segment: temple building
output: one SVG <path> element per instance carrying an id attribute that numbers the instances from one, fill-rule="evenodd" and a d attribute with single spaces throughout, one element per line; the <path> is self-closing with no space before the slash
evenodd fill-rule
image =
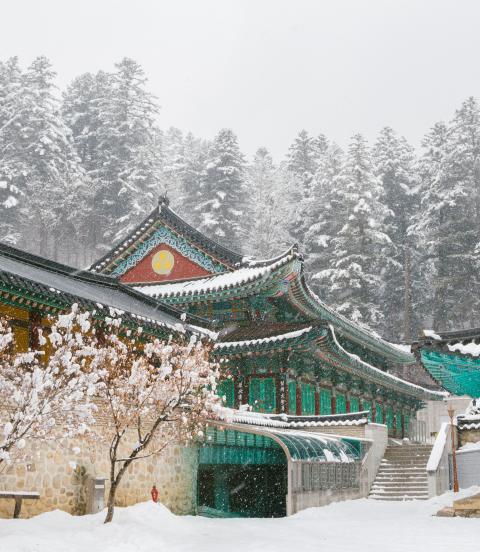
<path id="1" fill-rule="evenodd" d="M 398 376 L 418 361 L 408 348 L 392 344 L 335 312 L 309 289 L 302 257 L 295 246 L 276 258 L 265 260 L 247 259 L 203 235 L 178 216 L 163 197 L 156 209 L 121 242 L 84 272 L 0 245 L 0 312 L 12 320 L 18 342 L 25 350 L 35 345 L 35 328 L 48 324 L 47 315 L 65 311 L 74 303 L 96 310 L 101 320 L 103 307 L 121 309 L 123 324 L 144 327 L 144 337 L 196 332 L 214 340 L 213 355 L 222 367 L 221 395 L 233 414 L 226 422 L 212 422 L 198 444 L 171 457 L 172 467 L 160 460 L 148 470 L 151 480 L 143 476 L 124 496 L 122 505 L 147 499 L 146 486 L 156 482 L 161 500 L 178 513 L 202 513 L 212 515 L 279 516 L 335 500 L 368 496 L 389 437 L 406 438 L 417 412 L 425 402 L 444 398 L 439 386 L 428 388 Z M 85 470 L 98 476 L 103 467 L 85 457 Z M 49 476 L 26 479 L 48 488 Z M 71 495 L 68 504 L 59 501 L 58 506 L 74 512 Z M 63 490 L 77 496 L 79 490 L 67 491 L 73 483 L 63 483 Z M 56 507 L 57 503 L 45 502 L 40 508 Z M 3 486 L 14 483 L 13 475 Z"/>
<path id="2" fill-rule="evenodd" d="M 438 393 L 401 379 L 395 375 L 402 366 L 415 363 L 415 357 L 401 346 L 392 344 L 335 312 L 313 293 L 306 281 L 303 261 L 295 246 L 274 259 L 258 261 L 243 257 L 218 244 L 196 230 L 171 210 L 166 199 L 162 198 L 158 206 L 127 238 L 91 267 L 91 271 L 113 277 L 160 303 L 207 320 L 210 328 L 220 333 L 215 348 L 215 356 L 226 365 L 222 389 L 227 405 L 236 408 L 248 403 L 258 412 L 295 415 L 318 415 L 341 414 L 366 410 L 373 421 L 386 424 L 391 435 L 405 436 L 410 418 L 425 400 L 438 398 Z"/>

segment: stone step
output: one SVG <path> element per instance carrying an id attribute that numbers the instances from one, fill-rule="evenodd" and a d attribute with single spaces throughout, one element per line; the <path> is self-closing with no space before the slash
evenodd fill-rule
<path id="1" fill-rule="evenodd" d="M 388 454 L 388 453 L 384 455 L 384 458 L 389 459 L 393 459 L 398 460 L 414 458 L 424 458 L 428 459 L 430 457 L 430 453 L 426 453 L 404 454 Z"/>
<path id="2" fill-rule="evenodd" d="M 423 476 L 427 477 L 427 470 L 420 468 L 411 468 L 407 470 L 401 470 L 393 468 L 381 468 L 377 473 L 377 477 L 380 475 L 390 476 L 397 475 L 402 475 L 406 477 L 415 476 Z"/>
<path id="3" fill-rule="evenodd" d="M 426 467 L 432 449 L 432 445 L 389 445 L 386 450 L 384 457 L 381 461 L 378 472 L 369 494 L 368 498 L 376 500 L 392 501 L 415 500 L 428 500 L 428 481 Z"/>
<path id="4" fill-rule="evenodd" d="M 425 479 L 397 478 L 389 478 L 387 479 L 382 478 L 378 479 L 375 479 L 374 484 L 384 485 L 388 484 L 392 484 L 394 483 L 399 485 L 397 486 L 403 485 L 408 486 L 409 484 L 428 485 L 428 481 L 429 480 Z"/>
<path id="5" fill-rule="evenodd" d="M 381 464 L 378 473 L 401 472 L 407 474 L 414 474 L 414 472 L 427 473 L 426 466 L 410 465 L 404 466 L 400 466 L 392 464 Z"/>
<path id="6" fill-rule="evenodd" d="M 416 483 L 396 482 L 376 482 L 372 485 L 372 489 L 375 488 L 387 488 L 392 489 L 399 488 L 397 489 L 410 488 L 415 488 L 424 489 L 429 487 L 424 481 Z"/>
<path id="7" fill-rule="evenodd" d="M 426 466 L 428 463 L 428 459 L 422 458 L 406 458 L 401 460 L 390 458 L 384 458 L 380 463 L 380 465 L 387 464 L 393 465 L 394 464 L 400 466 L 410 466 L 413 464 L 417 464 L 420 466 Z"/>
<path id="8" fill-rule="evenodd" d="M 427 449 L 419 450 L 407 450 L 397 451 L 386 449 L 385 454 L 387 456 L 403 456 L 424 455 L 429 455 L 431 454 L 431 450 Z"/>
<path id="9" fill-rule="evenodd" d="M 375 485 L 370 489 L 370 494 L 383 493 L 387 493 L 394 494 L 398 493 L 411 494 L 423 494 L 428 493 L 428 488 L 426 485 L 418 486 L 389 486 Z"/>
<path id="10" fill-rule="evenodd" d="M 403 497 L 396 497 L 377 495 L 372 495 L 367 498 L 370 499 L 384 501 L 402 501 L 423 500 L 428 500 L 428 496 L 419 496 L 415 497 L 411 496 Z"/>
<path id="11" fill-rule="evenodd" d="M 399 500 L 428 500 L 428 493 L 420 494 L 421 493 L 415 494 L 399 493 L 397 494 L 377 493 L 368 496 L 368 498 L 380 498 L 384 499 L 389 498 Z"/>
<path id="12" fill-rule="evenodd" d="M 426 462 L 430 457 L 430 455 L 426 454 L 428 455 L 386 455 L 385 454 L 384 459 L 392 461 L 418 460 L 422 460 Z"/>
<path id="13" fill-rule="evenodd" d="M 431 450 L 416 450 L 394 451 L 389 451 L 388 449 L 384 452 L 385 456 L 399 456 L 397 457 L 406 456 L 410 456 L 423 455 L 427 456 L 431 454 Z"/>

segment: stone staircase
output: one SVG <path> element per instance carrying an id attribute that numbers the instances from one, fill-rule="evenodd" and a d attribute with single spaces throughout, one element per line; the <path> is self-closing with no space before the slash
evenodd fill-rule
<path id="1" fill-rule="evenodd" d="M 392 501 L 415 500 L 428 500 L 428 485 L 426 467 L 433 445 L 407 444 L 392 444 L 387 446 L 386 451 L 371 489 L 368 498 L 377 500 Z"/>

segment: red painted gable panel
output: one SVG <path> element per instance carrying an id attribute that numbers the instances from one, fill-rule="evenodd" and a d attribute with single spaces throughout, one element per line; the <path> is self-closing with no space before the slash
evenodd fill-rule
<path id="1" fill-rule="evenodd" d="M 121 276 L 120 280 L 125 283 L 144 283 L 169 281 L 187 279 L 202 276 L 207 276 L 212 274 L 175 250 L 166 244 L 160 244 L 155 248 L 134 267 Z"/>

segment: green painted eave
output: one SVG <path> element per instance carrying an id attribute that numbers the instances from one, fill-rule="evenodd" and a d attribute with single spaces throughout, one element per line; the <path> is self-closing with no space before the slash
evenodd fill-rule
<path id="1" fill-rule="evenodd" d="M 449 353 L 444 351 L 431 350 L 420 348 L 420 354 L 421 362 L 433 378 L 443 387 L 453 394 L 458 395 L 468 395 L 472 397 L 480 397 L 480 358 L 476 358 L 469 356 L 464 356 L 453 352 Z"/>

